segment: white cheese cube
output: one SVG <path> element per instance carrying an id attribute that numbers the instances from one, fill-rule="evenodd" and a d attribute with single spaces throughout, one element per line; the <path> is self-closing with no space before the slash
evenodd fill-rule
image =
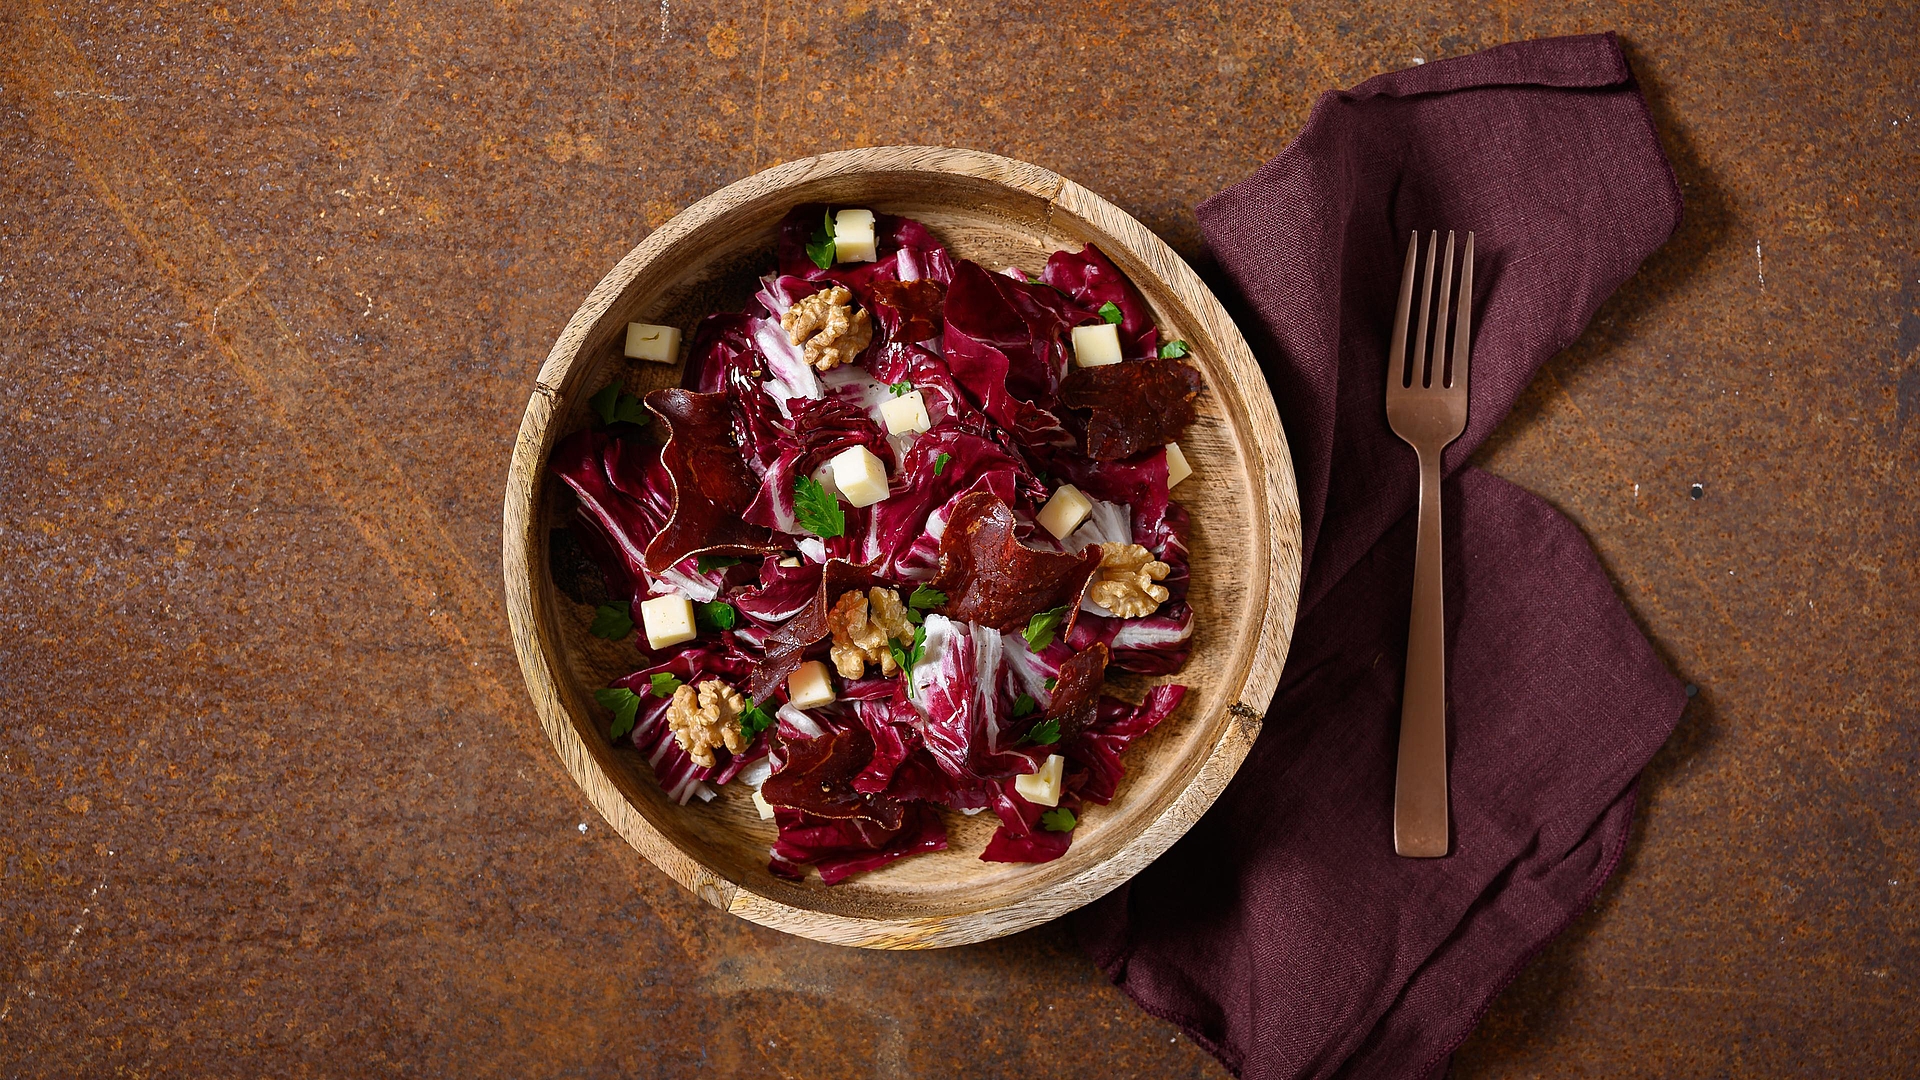
<path id="1" fill-rule="evenodd" d="M 1103 322 L 1096 325 L 1075 327 L 1072 331 L 1072 343 L 1076 365 L 1082 367 L 1102 366 L 1121 363 L 1122 359 L 1117 324 Z"/>
<path id="2" fill-rule="evenodd" d="M 784 568 L 797 568 L 803 565 L 800 558 L 794 556 L 790 556 L 780 559 L 777 565 Z"/>
<path id="3" fill-rule="evenodd" d="M 675 327 L 638 323 L 629 323 L 627 329 L 624 354 L 627 358 L 670 364 L 676 361 L 680 343 L 681 331 Z"/>
<path id="4" fill-rule="evenodd" d="M 932 425 L 922 392 L 916 390 L 883 401 L 880 408 L 888 433 L 892 435 L 901 435 L 928 431 Z"/>
<path id="5" fill-rule="evenodd" d="M 754 788 L 752 794 L 752 800 L 762 820 L 772 820 L 775 816 L 773 807 L 764 797 L 760 789 Z"/>
<path id="6" fill-rule="evenodd" d="M 837 454 L 831 461 L 834 485 L 849 504 L 855 507 L 867 507 L 888 497 L 888 479 L 884 463 L 864 446 L 855 445 Z"/>
<path id="7" fill-rule="evenodd" d="M 869 209 L 847 209 L 836 212 L 834 222 L 835 259 L 839 262 L 874 262 L 877 258 L 874 213 Z"/>
<path id="8" fill-rule="evenodd" d="M 807 709 L 818 708 L 831 703 L 837 698 L 826 665 L 820 660 L 804 662 L 788 679 L 789 702 L 797 709 Z"/>
<path id="9" fill-rule="evenodd" d="M 1176 441 L 1166 444 L 1166 453 L 1168 473 L 1167 487 L 1171 489 L 1190 476 L 1193 471 Z"/>
<path id="10" fill-rule="evenodd" d="M 688 598 L 677 593 L 649 598 L 640 605 L 644 630 L 650 648 L 655 650 L 692 640 L 697 634 L 692 604 Z"/>
<path id="11" fill-rule="evenodd" d="M 1060 799 L 1065 758 L 1056 754 L 1048 757 L 1037 772 L 1015 777 L 1016 792 L 1029 802 L 1050 807 L 1056 807 Z"/>
<path id="12" fill-rule="evenodd" d="M 1087 518 L 1092 508 L 1092 501 L 1076 487 L 1069 483 L 1058 488 L 1037 515 L 1036 521 L 1057 539 L 1064 539 L 1075 531 Z"/>

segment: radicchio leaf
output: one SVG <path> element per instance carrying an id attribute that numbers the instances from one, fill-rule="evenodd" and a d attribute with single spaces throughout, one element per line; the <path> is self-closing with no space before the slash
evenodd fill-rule
<path id="1" fill-rule="evenodd" d="M 943 338 L 944 355 L 955 377 L 985 414 L 1029 449 L 1072 447 L 1073 439 L 1049 407 L 1068 367 L 1066 333 L 1072 326 L 1098 322 L 1099 316 L 1073 308 L 1057 290 L 988 272 L 977 264 L 962 260 L 956 267 L 944 308 L 946 332 Z"/>
<path id="2" fill-rule="evenodd" d="M 1059 401 L 1068 408 L 1089 410 L 1085 438 L 1086 455 L 1098 462 L 1118 461 L 1177 440 L 1195 418 L 1194 400 L 1203 386 L 1198 370 L 1176 359 L 1147 359 L 1074 370 L 1060 386 Z"/>
<path id="3" fill-rule="evenodd" d="M 658 574 L 688 557 L 702 553 L 745 555 L 775 552 L 768 529 L 742 519 L 757 490 L 754 478 L 729 436 L 731 418 L 729 395 L 670 388 L 652 391 L 645 398 L 648 409 L 661 419 L 670 434 L 659 458 L 671 482 L 672 511 L 665 524 L 645 547 L 645 566 Z"/>
<path id="4" fill-rule="evenodd" d="M 952 510 L 939 548 L 939 568 L 932 585 L 948 595 L 945 614 L 1005 631 L 1024 626 L 1033 614 L 1065 606 L 1065 624 L 1058 633 L 1063 637 L 1070 635 L 1083 593 L 1102 560 L 1097 548 L 1077 555 L 1028 547 L 1016 534 L 1017 520 L 1005 501 L 989 492 L 976 492 L 963 497 Z"/>
<path id="5" fill-rule="evenodd" d="M 887 830 L 866 819 L 835 820 L 821 819 L 797 810 L 775 809 L 778 837 L 771 851 L 770 872 L 780 876 L 799 881 L 807 864 L 817 866 L 824 884 L 833 885 L 856 873 L 873 870 L 904 857 L 922 852 L 943 850 L 947 847 L 945 829 L 938 814 L 924 803 L 908 804 L 898 829 Z"/>
<path id="6" fill-rule="evenodd" d="M 1096 310 L 1106 303 L 1113 303 L 1120 312 L 1119 332 L 1123 355 L 1129 358 L 1144 358 L 1156 355 L 1158 336 L 1148 305 L 1135 286 L 1091 243 L 1077 253 L 1058 251 L 1051 255 L 1041 274 L 1041 280 L 1071 297 L 1087 310 Z"/>

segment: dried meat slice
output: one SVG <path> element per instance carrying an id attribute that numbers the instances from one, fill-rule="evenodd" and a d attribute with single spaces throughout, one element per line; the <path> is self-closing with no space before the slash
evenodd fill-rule
<path id="1" fill-rule="evenodd" d="M 1088 411 L 1084 446 L 1088 457 L 1101 462 L 1118 461 L 1178 440 L 1196 417 L 1194 402 L 1203 385 L 1198 371 L 1179 360 L 1153 359 L 1075 369 L 1060 386 L 1059 401 L 1068 408 Z"/>
<path id="2" fill-rule="evenodd" d="M 659 574 L 688 557 L 704 553 L 747 555 L 777 553 L 769 530 L 742 519 L 757 490 L 756 480 L 731 438 L 732 412 L 728 393 L 699 393 L 676 388 L 651 391 L 644 400 L 649 410 L 661 419 L 669 435 L 659 458 L 671 481 L 672 510 L 666 522 L 645 547 L 645 566 Z"/>
<path id="3" fill-rule="evenodd" d="M 960 499 L 953 507 L 940 543 L 939 569 L 932 584 L 949 598 L 943 612 L 950 617 L 1007 631 L 1024 628 L 1034 614 L 1065 607 L 1064 621 L 1058 632 L 1062 638 L 1070 633 L 1083 594 L 1101 559 L 1097 548 L 1078 554 L 1029 548 L 1016 533 L 1017 520 L 1007 502 L 988 492 L 974 492 Z"/>

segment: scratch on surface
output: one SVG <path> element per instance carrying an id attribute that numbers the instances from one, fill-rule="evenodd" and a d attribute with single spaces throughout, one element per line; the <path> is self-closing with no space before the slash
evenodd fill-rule
<path id="1" fill-rule="evenodd" d="M 1761 242 L 1756 241 L 1755 248 L 1756 263 L 1759 286 L 1762 291 L 1765 288 L 1764 265 Z"/>
<path id="2" fill-rule="evenodd" d="M 105 883 L 104 875 L 88 894 L 87 901 L 54 963 L 62 962 L 72 950 L 86 923 L 87 918 L 91 914 L 92 904 Z M 4 1023 L 10 1015 L 12 1006 L 22 983 L 33 976 L 29 975 L 18 981 L 10 988 L 4 1002 L 0 1002 L 0 1023 Z M 36 991 L 29 989 L 26 996 L 30 999 L 36 996 Z"/>
<path id="3" fill-rule="evenodd" d="M 763 25 L 757 78 L 752 139 L 751 172 L 757 172 L 761 148 L 760 143 L 764 103 L 764 85 L 769 38 L 770 16 L 772 0 L 763 0 Z"/>
<path id="4" fill-rule="evenodd" d="M 264 261 L 259 268 L 240 286 L 220 299 L 213 307 L 208 319 L 207 327 L 209 335 L 211 335 L 223 308 L 229 303 L 247 293 L 268 268 L 269 263 Z"/>
<path id="5" fill-rule="evenodd" d="M 70 97 L 89 98 L 119 102 L 133 101 L 132 97 L 128 95 L 117 95 L 103 92 L 67 90 L 63 91 L 54 91 L 53 96 L 60 98 Z"/>
<path id="6" fill-rule="evenodd" d="M 660 28 L 659 39 L 663 44 L 667 39 L 669 32 L 670 0 L 661 0 L 659 12 L 660 18 Z"/>

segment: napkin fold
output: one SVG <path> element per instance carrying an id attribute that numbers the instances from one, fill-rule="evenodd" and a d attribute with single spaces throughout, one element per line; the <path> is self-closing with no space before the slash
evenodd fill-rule
<path id="1" fill-rule="evenodd" d="M 1232 785 L 1192 832 L 1131 883 L 1081 913 L 1077 929 L 1102 970 L 1146 1010 L 1176 1023 L 1242 1078 L 1436 1076 L 1517 970 L 1593 900 L 1628 841 L 1636 776 L 1676 725 L 1685 696 L 1623 606 L 1581 532 L 1538 497 L 1462 463 L 1506 415 L 1541 363 L 1576 339 L 1598 307 L 1679 225 L 1682 197 L 1616 37 L 1608 34 L 1520 42 L 1379 77 L 1320 97 L 1298 139 L 1248 179 L 1201 204 L 1197 216 L 1234 308 L 1275 394 L 1297 468 L 1307 572 L 1289 660 L 1260 737 Z M 1454 850 L 1443 860 L 1400 859 L 1392 851 L 1392 798 L 1414 549 L 1417 459 L 1388 428 L 1383 407 L 1386 350 L 1408 235 L 1415 228 L 1477 232 L 1470 408 L 1466 432 L 1444 455 L 1445 575 Z"/>

